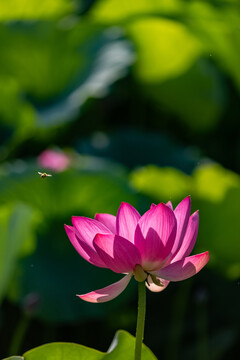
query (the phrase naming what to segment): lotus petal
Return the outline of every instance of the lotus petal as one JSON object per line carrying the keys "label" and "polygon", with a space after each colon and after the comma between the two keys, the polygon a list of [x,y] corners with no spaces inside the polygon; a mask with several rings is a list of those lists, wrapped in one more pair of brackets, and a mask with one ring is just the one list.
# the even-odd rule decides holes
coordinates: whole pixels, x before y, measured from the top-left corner
{"label": "lotus petal", "polygon": [[169,201],[165,204],[172,210],[173,210],[173,206],[171,201]]}
{"label": "lotus petal", "polygon": [[116,216],[109,214],[102,213],[100,214],[96,214],[94,219],[100,222],[106,226],[111,232],[115,234],[116,232]]}
{"label": "lotus petal", "polygon": [[88,217],[82,217],[74,216],[72,217],[72,221],[74,228],[75,228],[79,238],[84,241],[90,246],[93,248],[93,244],[92,243],[95,236],[98,233],[106,234],[111,233],[109,229],[104,225],[100,222],[94,219],[86,218]]}
{"label": "lotus petal", "polygon": [[121,236],[127,239],[133,243],[134,241],[134,236],[136,227],[139,220],[141,216],[140,215],[134,207],[127,203],[123,202],[119,208],[116,219],[116,234]]}
{"label": "lotus petal", "polygon": [[186,232],[180,248],[178,250],[173,256],[171,260],[171,263],[182,259],[190,255],[192,251],[196,241],[198,232],[199,222],[199,212],[197,211],[190,216]]}
{"label": "lotus petal", "polygon": [[169,265],[157,271],[156,273],[158,277],[171,281],[179,281],[187,279],[198,273],[207,263],[209,260],[209,253],[208,251],[203,253],[184,258],[184,259],[180,260]]}
{"label": "lotus petal", "polygon": [[101,289],[85,294],[81,295],[76,295],[80,298],[85,301],[95,303],[101,303],[109,301],[115,298],[123,292],[127,286],[131,278],[132,274],[128,274],[119,281]]}
{"label": "lotus petal", "polygon": [[125,273],[132,272],[137,264],[141,264],[141,256],[139,251],[131,242],[124,238],[120,236],[111,234],[97,234],[95,238],[93,243],[96,250],[99,256],[107,266],[111,270],[118,273]]}
{"label": "lotus petal", "polygon": [[174,211],[175,216],[177,221],[177,230],[175,239],[172,251],[173,254],[179,249],[182,243],[187,227],[190,215],[191,207],[191,201],[190,196],[188,196],[178,204]]}
{"label": "lotus petal", "polygon": [[100,258],[95,249],[92,248],[87,244],[81,241],[76,235],[74,227],[66,225],[65,226],[65,230],[72,244],[79,254],[87,261],[92,264],[96,266],[105,268],[107,267],[103,261]]}
{"label": "lotus petal", "polygon": [[159,286],[155,284],[152,280],[150,276],[148,278],[148,284],[146,281],[146,286],[150,291],[155,292],[160,292],[164,290],[168,285],[170,282],[164,279],[158,278],[157,278],[163,285],[164,286]]}
{"label": "lotus petal", "polygon": [[135,245],[139,250],[141,254],[142,258],[142,264],[145,270],[151,271],[159,269],[168,258],[173,246],[176,233],[176,225],[177,225],[175,216],[173,212],[169,207],[162,203],[147,211],[141,218],[138,223],[135,234]]}

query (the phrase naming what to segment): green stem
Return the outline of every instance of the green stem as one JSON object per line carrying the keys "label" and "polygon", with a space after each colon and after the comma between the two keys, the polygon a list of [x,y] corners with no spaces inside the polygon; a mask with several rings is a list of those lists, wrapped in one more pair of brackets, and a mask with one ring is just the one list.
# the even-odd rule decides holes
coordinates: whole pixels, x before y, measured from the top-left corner
{"label": "green stem", "polygon": [[146,288],[144,280],[143,282],[138,282],[138,310],[137,323],[136,334],[135,355],[135,360],[141,360],[142,343],[144,336],[145,315],[146,313]]}

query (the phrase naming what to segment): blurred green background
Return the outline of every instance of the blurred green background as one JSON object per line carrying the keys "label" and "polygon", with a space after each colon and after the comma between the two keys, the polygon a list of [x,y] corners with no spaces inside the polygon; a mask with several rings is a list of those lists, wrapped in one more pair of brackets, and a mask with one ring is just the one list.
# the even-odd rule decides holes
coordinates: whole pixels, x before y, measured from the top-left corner
{"label": "blurred green background", "polygon": [[[23,352],[42,344],[53,341],[67,341],[80,343],[106,352],[117,329],[122,328],[135,333],[137,295],[134,281],[121,296],[112,302],[94,305],[79,300],[75,295],[106,286],[120,277],[109,271],[97,268],[84,261],[76,252],[66,236],[63,225],[71,223],[71,214],[93,217],[96,212],[116,213],[121,201],[128,201],[142,213],[147,210],[151,203],[171,200],[175,206],[190,193],[192,197],[192,211],[200,209],[200,230],[194,253],[210,250],[210,261],[207,267],[195,277],[180,283],[171,283],[167,290],[160,294],[148,293],[145,342],[160,360],[207,360],[236,359],[239,353],[240,252],[240,0],[139,0],[135,1],[123,0],[1,0],[0,5],[0,320],[0,358]],[[62,167],[44,162],[42,152],[47,149],[55,150],[66,161]],[[42,179],[38,172],[48,172],[54,176]]]}

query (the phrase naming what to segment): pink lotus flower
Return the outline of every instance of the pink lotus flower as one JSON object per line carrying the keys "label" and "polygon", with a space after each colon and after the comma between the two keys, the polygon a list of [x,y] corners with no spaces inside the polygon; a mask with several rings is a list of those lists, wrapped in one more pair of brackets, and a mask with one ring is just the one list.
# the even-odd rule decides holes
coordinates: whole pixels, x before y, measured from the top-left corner
{"label": "pink lotus flower", "polygon": [[56,172],[60,172],[63,171],[69,167],[71,161],[69,156],[63,152],[62,151],[50,150],[45,150],[39,155],[37,160],[39,165],[43,168],[47,168],[52,170]]}
{"label": "pink lotus flower", "polygon": [[65,229],[72,244],[81,256],[93,265],[109,269],[117,273],[126,274],[121,280],[102,289],[78,296],[82,299],[89,302],[105,302],[114,299],[126,288],[132,276],[138,281],[145,281],[146,285],[151,291],[156,292],[164,290],[171,281],[180,281],[191,277],[200,271],[207,263],[209,259],[209,251],[189,257],[196,241],[199,223],[199,215],[197,211],[190,216],[191,198],[186,196],[173,211],[171,202],[154,205],[142,216],[129,203],[121,203],[116,217],[109,214],[96,214],[95,219],[73,216],[72,220],[73,226],[65,225]]}

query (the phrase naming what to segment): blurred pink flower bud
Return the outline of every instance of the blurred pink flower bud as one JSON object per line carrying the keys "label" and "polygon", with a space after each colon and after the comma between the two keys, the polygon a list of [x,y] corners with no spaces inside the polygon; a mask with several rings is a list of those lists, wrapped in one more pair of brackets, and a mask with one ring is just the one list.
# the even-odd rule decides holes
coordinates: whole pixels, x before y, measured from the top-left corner
{"label": "blurred pink flower bud", "polygon": [[58,151],[54,150],[44,150],[38,157],[37,161],[39,166],[50,169],[56,172],[59,172],[63,171],[69,167],[70,163],[70,157],[66,154],[63,152]]}

